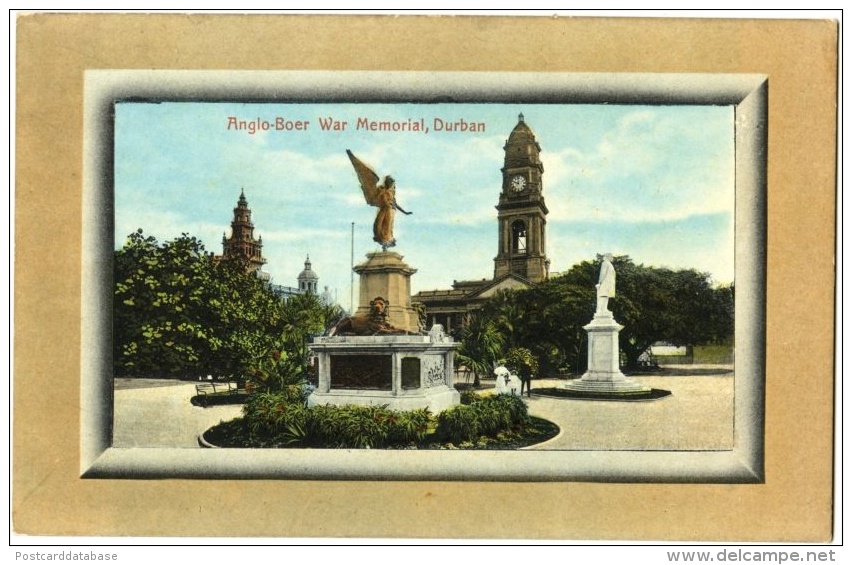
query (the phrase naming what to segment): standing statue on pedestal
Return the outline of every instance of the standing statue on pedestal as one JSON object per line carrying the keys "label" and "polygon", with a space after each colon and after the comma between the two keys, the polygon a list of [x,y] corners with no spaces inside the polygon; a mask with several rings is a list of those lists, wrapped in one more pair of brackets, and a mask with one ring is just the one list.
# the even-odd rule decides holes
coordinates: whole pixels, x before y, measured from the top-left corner
{"label": "standing statue on pedestal", "polygon": [[623,328],[614,318],[613,314],[608,308],[609,299],[615,296],[616,274],[611,254],[598,255],[601,264],[598,282],[595,286],[597,298],[596,310],[592,322],[582,327],[587,333],[587,369],[581,378],[570,381],[563,386],[568,392],[570,398],[605,400],[647,400],[653,398],[651,388],[624,375],[620,369],[620,360],[619,333]]}
{"label": "standing statue on pedestal", "polygon": [[611,262],[614,257],[610,254],[604,254],[602,258],[598,284],[596,284],[597,300],[596,315],[610,315],[611,311],[608,308],[608,299],[615,296],[615,283],[616,275],[615,270]]}
{"label": "standing statue on pedestal", "polygon": [[403,209],[396,203],[395,194],[395,180],[390,176],[385,176],[384,181],[379,185],[379,176],[367,165],[358,159],[351,151],[347,150],[347,154],[355,169],[366,203],[379,208],[373,225],[374,240],[381,245],[384,251],[397,244],[393,234],[394,216],[397,210],[407,215],[412,214]]}

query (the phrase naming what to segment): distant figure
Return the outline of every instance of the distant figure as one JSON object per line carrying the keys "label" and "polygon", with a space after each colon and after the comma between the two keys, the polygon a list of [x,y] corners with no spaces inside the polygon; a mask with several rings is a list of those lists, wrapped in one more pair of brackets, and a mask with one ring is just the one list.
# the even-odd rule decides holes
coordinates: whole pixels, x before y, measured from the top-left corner
{"label": "distant figure", "polygon": [[518,392],[522,389],[522,382],[516,374],[512,373],[507,379],[507,392],[513,395],[517,395],[522,396],[522,392]]}
{"label": "distant figure", "polygon": [[611,262],[614,257],[610,254],[605,254],[602,258],[601,266],[598,284],[596,284],[597,296],[597,303],[596,314],[606,314],[611,312],[608,308],[608,299],[615,296],[616,274],[615,270]]}
{"label": "distant figure", "polygon": [[495,392],[498,394],[509,392],[508,385],[510,375],[510,371],[504,366],[501,365],[495,368],[494,373],[496,381],[495,384]]}
{"label": "distant figure", "polygon": [[520,396],[524,396],[523,395],[524,386],[526,385],[527,393],[528,397],[531,397],[531,380],[532,376],[530,368],[525,364],[521,364],[519,368],[520,389]]}

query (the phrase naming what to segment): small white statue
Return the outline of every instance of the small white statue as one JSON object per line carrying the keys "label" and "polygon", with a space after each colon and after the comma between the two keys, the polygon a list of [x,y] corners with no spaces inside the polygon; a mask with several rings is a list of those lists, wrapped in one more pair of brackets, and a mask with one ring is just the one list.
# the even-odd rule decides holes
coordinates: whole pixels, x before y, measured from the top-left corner
{"label": "small white statue", "polygon": [[430,341],[434,343],[442,343],[446,341],[446,335],[443,326],[440,324],[434,324],[429,332]]}
{"label": "small white statue", "polygon": [[602,258],[601,266],[598,284],[596,284],[597,300],[596,314],[612,314],[608,307],[608,299],[615,296],[616,272],[611,262],[613,258],[612,254],[606,253]]}

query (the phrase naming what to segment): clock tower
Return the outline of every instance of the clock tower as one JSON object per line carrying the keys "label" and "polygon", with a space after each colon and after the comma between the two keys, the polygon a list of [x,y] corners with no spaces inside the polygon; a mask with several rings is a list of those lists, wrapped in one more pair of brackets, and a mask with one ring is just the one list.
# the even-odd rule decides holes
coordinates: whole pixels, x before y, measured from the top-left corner
{"label": "clock tower", "polygon": [[542,182],[543,166],[540,160],[540,147],[531,128],[525,123],[523,114],[520,114],[518,123],[511,132],[504,146],[505,156],[502,172],[502,188],[497,206],[498,214],[498,253],[495,259],[494,279],[511,274],[522,277],[532,282],[539,282],[548,278],[549,262],[546,256],[545,224],[548,211],[542,192]]}

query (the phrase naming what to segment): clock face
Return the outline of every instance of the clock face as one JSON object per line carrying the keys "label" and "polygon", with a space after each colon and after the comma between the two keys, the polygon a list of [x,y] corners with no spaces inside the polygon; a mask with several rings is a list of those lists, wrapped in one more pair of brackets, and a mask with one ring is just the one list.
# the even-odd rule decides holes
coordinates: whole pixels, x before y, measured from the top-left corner
{"label": "clock face", "polygon": [[513,177],[511,183],[512,190],[515,192],[519,192],[523,191],[526,186],[526,179],[522,176],[518,175]]}

